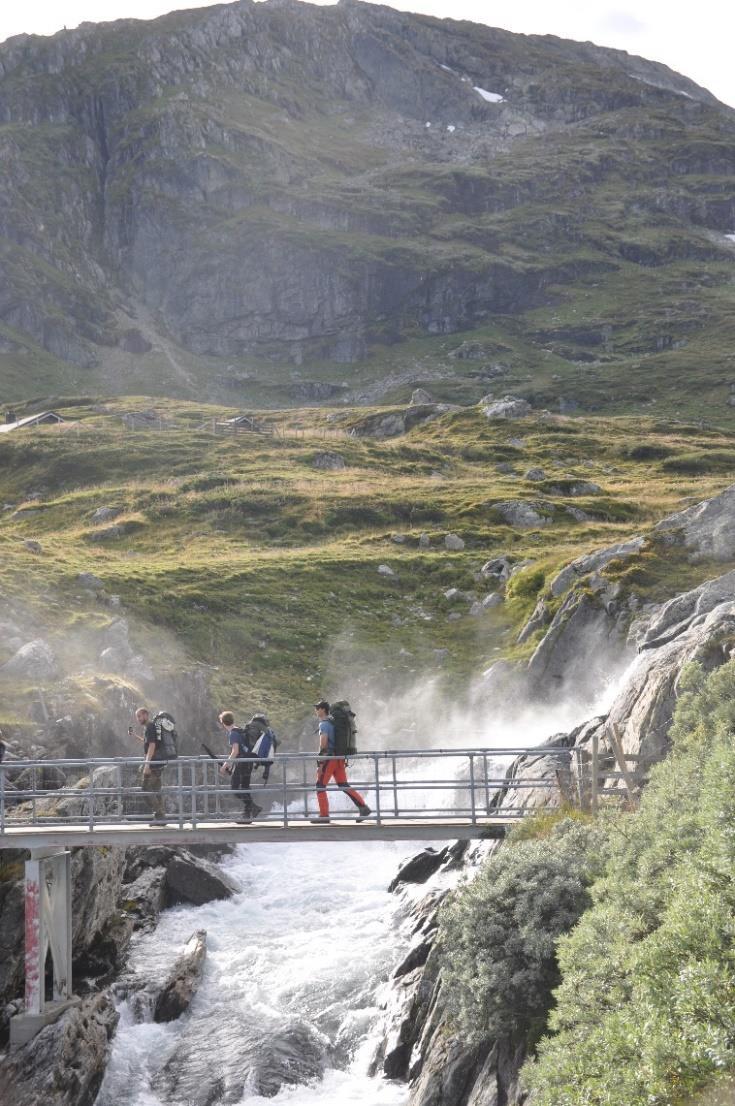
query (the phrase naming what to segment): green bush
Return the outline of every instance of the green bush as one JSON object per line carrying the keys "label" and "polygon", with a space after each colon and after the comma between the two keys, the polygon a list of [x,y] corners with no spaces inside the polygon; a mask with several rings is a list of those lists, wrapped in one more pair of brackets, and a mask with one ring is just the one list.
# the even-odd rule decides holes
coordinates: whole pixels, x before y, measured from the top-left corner
{"label": "green bush", "polygon": [[638,814],[619,817],[611,834],[606,872],[592,889],[594,905],[558,947],[562,978],[549,1024],[555,1035],[540,1043],[538,1060],[524,1068],[524,1078],[534,1091],[533,1106],[669,1106],[680,1103],[735,1068],[735,664],[730,662],[707,677],[696,667],[683,678],[673,731],[674,751],[653,773]]}
{"label": "green bush", "polygon": [[571,929],[589,903],[588,887],[598,869],[600,829],[568,820],[558,825],[547,839],[506,846],[493,855],[476,878],[453,894],[441,913],[439,943],[449,1016],[466,1039],[537,1032],[543,1027],[554,987],[560,981],[555,948],[558,937]]}
{"label": "green bush", "polygon": [[543,587],[545,582],[545,572],[541,569],[529,568],[518,572],[511,576],[506,587],[506,594],[508,598],[530,599],[535,597]]}

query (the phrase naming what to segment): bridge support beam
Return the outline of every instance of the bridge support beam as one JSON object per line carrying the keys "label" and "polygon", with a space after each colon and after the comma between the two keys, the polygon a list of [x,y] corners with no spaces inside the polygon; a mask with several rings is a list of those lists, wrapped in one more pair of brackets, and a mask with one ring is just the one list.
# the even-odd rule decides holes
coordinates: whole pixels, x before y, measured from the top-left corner
{"label": "bridge support beam", "polygon": [[[31,857],[25,864],[25,1012],[10,1019],[10,1047],[21,1046],[34,1037],[39,1030],[56,1019],[71,1004],[72,980],[71,854],[67,849],[32,849]],[[50,954],[51,964],[51,993],[47,999],[46,965]]]}

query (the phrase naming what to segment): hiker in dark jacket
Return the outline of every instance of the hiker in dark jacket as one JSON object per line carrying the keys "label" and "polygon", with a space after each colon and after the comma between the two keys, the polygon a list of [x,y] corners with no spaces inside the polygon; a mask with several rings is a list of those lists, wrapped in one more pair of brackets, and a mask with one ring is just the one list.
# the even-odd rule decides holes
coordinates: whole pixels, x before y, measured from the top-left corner
{"label": "hiker in dark jacket", "polygon": [[151,825],[166,824],[162,793],[162,775],[165,763],[160,754],[161,737],[155,723],[151,718],[149,708],[141,707],[136,710],[135,718],[143,733],[139,737],[144,747],[144,762],[142,770],[142,790],[147,796],[152,816]]}
{"label": "hiker in dark jacket", "polygon": [[231,791],[241,799],[244,814],[237,821],[248,824],[262,812],[262,808],[253,801],[250,791],[254,757],[252,750],[252,741],[248,735],[247,728],[236,727],[234,715],[231,711],[223,711],[219,716],[219,723],[227,734],[230,747],[230,755],[220,768],[220,773],[231,777]]}

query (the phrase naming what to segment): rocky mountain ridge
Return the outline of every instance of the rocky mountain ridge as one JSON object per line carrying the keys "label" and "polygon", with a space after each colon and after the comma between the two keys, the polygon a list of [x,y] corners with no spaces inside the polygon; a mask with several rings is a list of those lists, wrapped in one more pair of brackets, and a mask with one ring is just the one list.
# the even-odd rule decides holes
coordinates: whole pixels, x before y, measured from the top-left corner
{"label": "rocky mountain ridge", "polygon": [[[22,35],[0,45],[0,151],[9,176],[0,203],[0,353],[15,397],[73,387],[193,394],[280,394],[304,388],[300,365],[318,377],[307,385],[356,384],[349,366],[360,362],[362,377],[437,376],[482,395],[472,371],[502,366],[537,399],[560,398],[581,363],[603,365],[602,374],[587,370],[583,405],[609,403],[618,376],[637,376],[641,356],[691,373],[687,345],[708,344],[699,368],[721,386],[728,359],[708,335],[715,320],[723,324],[733,257],[735,114],[698,86],[661,65],[595,46],[418,16],[355,1],[322,8],[291,0],[245,1],[153,20],[89,25],[45,39]],[[442,335],[475,330],[480,336],[480,367],[450,357]],[[665,319],[654,304],[666,288]]]}

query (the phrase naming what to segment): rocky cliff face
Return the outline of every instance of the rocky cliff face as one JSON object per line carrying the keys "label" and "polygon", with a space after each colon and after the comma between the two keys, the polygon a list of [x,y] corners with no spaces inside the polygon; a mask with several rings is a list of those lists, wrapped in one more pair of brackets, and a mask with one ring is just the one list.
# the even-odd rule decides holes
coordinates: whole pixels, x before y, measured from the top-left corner
{"label": "rocky cliff face", "polygon": [[[0,204],[0,351],[16,369],[28,354],[43,349],[57,361],[42,361],[52,380],[61,361],[84,370],[60,379],[110,384],[123,392],[141,378],[191,393],[203,377],[234,382],[247,359],[356,361],[372,349],[412,334],[439,335],[483,325],[550,301],[549,285],[575,286],[632,265],[654,269],[689,257],[730,264],[735,211],[731,180],[735,159],[735,115],[694,83],[660,65],[613,50],[422,17],[352,1],[325,8],[286,0],[241,3],[176,13],[150,23],[126,21],[64,32],[47,39],[19,36],[0,46],[0,153],[7,172]],[[566,325],[559,321],[527,341],[592,359],[612,352],[617,337],[609,323]],[[697,331],[700,309],[691,303],[672,333],[653,322],[642,342],[663,349]]]}
{"label": "rocky cliff face", "polygon": [[[727,572],[669,600],[640,610],[626,604],[624,592],[598,576],[590,597],[590,580],[607,566],[639,556],[646,543],[664,536],[670,547],[681,547],[694,563],[706,558],[716,573],[716,563],[732,559],[732,548],[726,539],[734,520],[735,487],[718,496],[664,520],[652,534],[581,559],[563,571],[550,587],[568,595],[515,688],[534,689],[543,699],[567,689],[580,671],[580,652],[585,659],[602,646],[611,657],[611,639],[616,641],[619,654],[632,659],[618,685],[608,715],[591,719],[568,735],[554,735],[553,742],[589,749],[596,733],[602,753],[611,753],[610,727],[618,727],[625,752],[639,756],[638,769],[643,777],[647,767],[664,757],[682,668],[695,659],[709,670],[729,660],[735,651],[735,572]],[[410,1106],[520,1106],[525,1100],[517,1076],[527,1054],[526,1042],[509,1038],[489,1039],[468,1047],[454,1035],[443,1004],[441,967],[433,948],[438,909],[452,880],[449,860],[446,855],[421,871],[429,892],[411,908],[416,919],[414,945],[405,962],[407,970],[396,969],[386,1035],[375,1061],[388,1075],[410,1081]],[[462,873],[468,876],[498,844],[491,843],[474,847],[464,858]],[[547,791],[533,790],[525,794],[528,805],[544,805],[550,801]],[[510,771],[522,775],[525,771],[523,757]],[[608,786],[623,787],[622,781],[608,781]],[[548,679],[552,663],[557,680]],[[535,762],[532,772],[537,776],[541,768]]]}

